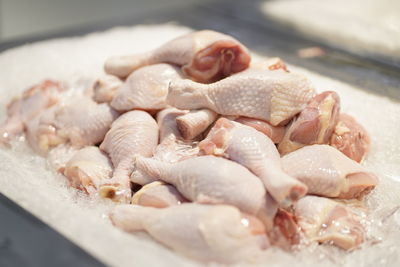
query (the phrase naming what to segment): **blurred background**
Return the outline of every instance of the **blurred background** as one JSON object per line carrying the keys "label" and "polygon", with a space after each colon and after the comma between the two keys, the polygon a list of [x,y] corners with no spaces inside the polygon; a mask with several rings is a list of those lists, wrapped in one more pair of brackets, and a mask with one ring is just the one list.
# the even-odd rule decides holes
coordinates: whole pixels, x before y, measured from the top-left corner
{"label": "blurred background", "polygon": [[[170,0],[166,1],[152,0],[36,0],[0,0],[0,43],[42,36],[87,28],[96,29],[95,25],[102,25],[101,29],[108,25],[126,24],[121,20],[148,14],[150,18],[156,12],[166,13],[178,9],[182,10],[198,5],[206,5],[212,9],[225,9],[231,12],[240,19],[250,18],[264,24],[275,22],[308,38],[358,54],[369,54],[400,66],[400,0],[264,0],[231,1],[214,0]],[[241,7],[235,10],[233,6]]]}
{"label": "blurred background", "polygon": [[37,35],[46,35],[48,34],[103,22],[112,21],[122,17],[128,17],[163,9],[165,10],[172,9],[205,1],[199,0],[170,0],[166,1],[152,0],[53,0],[0,0],[0,42],[9,41]]}
{"label": "blurred background", "polygon": [[[77,36],[93,32],[106,30],[116,26],[132,26],[138,24],[159,24],[172,22],[196,29],[212,29],[233,35],[254,51],[265,56],[277,56],[292,64],[299,65],[326,75],[376,91],[381,92],[400,99],[399,87],[400,71],[400,0],[248,0],[244,1],[236,0],[95,0],[0,0],[0,52],[27,43],[54,38]],[[381,73],[386,76],[376,81]]]}

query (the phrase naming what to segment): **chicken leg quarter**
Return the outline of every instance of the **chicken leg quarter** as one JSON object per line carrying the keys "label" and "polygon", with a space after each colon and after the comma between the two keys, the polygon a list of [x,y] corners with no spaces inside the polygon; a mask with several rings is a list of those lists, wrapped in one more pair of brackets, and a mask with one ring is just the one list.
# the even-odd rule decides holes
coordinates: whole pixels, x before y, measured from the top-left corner
{"label": "chicken leg quarter", "polygon": [[180,109],[196,109],[207,108],[212,110],[219,114],[228,115],[243,116],[265,120],[275,126],[282,123],[285,123],[303,109],[314,94],[314,90],[309,81],[303,76],[290,73],[267,71],[249,71],[244,74],[231,76],[222,80],[208,85],[194,82],[190,80],[175,80],[170,84],[169,91],[167,98],[167,103]]}
{"label": "chicken leg quarter", "polygon": [[250,62],[250,56],[247,48],[235,39],[230,36],[217,32],[209,30],[204,30],[187,34],[179,37],[168,42],[156,49],[145,53],[125,56],[110,57],[105,64],[105,72],[115,75],[122,78],[126,77],[135,70],[144,66],[162,63],[168,63],[180,66],[184,74],[199,82],[212,82],[247,68]]}

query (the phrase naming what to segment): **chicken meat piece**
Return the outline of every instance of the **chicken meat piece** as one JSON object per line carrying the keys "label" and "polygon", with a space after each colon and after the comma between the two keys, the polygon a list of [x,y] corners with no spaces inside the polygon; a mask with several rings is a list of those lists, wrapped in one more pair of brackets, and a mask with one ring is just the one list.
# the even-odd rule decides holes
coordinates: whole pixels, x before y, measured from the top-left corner
{"label": "chicken meat piece", "polygon": [[345,250],[350,250],[359,246],[365,239],[365,229],[361,223],[362,217],[362,211],[349,207],[327,198],[315,196],[306,196],[298,201],[294,206],[294,213],[298,224],[307,238],[311,241],[316,241],[320,243],[331,243]]}
{"label": "chicken meat piece", "polygon": [[155,120],[147,112],[136,110],[125,113],[112,123],[111,128],[107,133],[99,148],[104,151],[109,155],[114,167],[114,171],[112,179],[107,181],[100,186],[99,194],[103,197],[110,198],[116,201],[126,202],[130,201],[131,195],[130,182],[129,177],[133,169],[133,160],[136,155],[141,155],[145,157],[151,157],[158,143],[158,126]]}
{"label": "chicken meat piece", "polygon": [[357,198],[358,199],[369,193],[378,184],[378,178],[372,173],[366,170],[363,166],[347,157],[336,149],[328,145],[314,145],[307,146],[285,155],[282,159],[283,170],[291,176],[296,178],[308,186],[308,194],[313,194],[328,197],[333,197],[347,199]]}
{"label": "chicken meat piece", "polygon": [[285,173],[282,169],[280,156],[273,142],[266,136],[253,128],[244,125],[221,117],[210,131],[208,135],[199,145],[201,152],[207,155],[223,156],[236,162],[244,166],[260,178],[267,190],[278,203],[283,206],[288,206],[293,202],[304,196],[307,192],[307,187],[301,182]]}
{"label": "chicken meat piece", "polygon": [[14,137],[23,133],[26,129],[28,123],[46,109],[58,103],[61,94],[65,89],[60,83],[50,80],[45,80],[23,92],[22,96],[14,99],[7,105],[7,119],[0,127],[0,144],[7,144]]}
{"label": "chicken meat piece", "polygon": [[105,64],[105,72],[115,75],[122,78],[126,77],[135,70],[142,67],[159,63],[167,63],[179,65],[184,74],[197,81],[205,83],[215,81],[247,68],[250,62],[250,55],[246,47],[232,37],[221,33],[209,30],[202,30],[183,35],[168,42],[156,49],[145,53],[126,56],[118,56],[109,58]]}
{"label": "chicken meat piece", "polygon": [[285,127],[283,126],[274,126],[267,122],[262,120],[245,117],[239,117],[235,119],[235,121],[251,127],[255,129],[269,137],[275,144],[278,144],[282,140],[285,133]]}
{"label": "chicken meat piece", "polygon": [[64,174],[65,167],[68,162],[80,149],[66,144],[62,144],[62,145],[57,146],[49,151],[50,152],[46,155],[47,157],[47,164],[49,168],[50,169],[55,172],[58,173]]}
{"label": "chicken meat piece", "polygon": [[144,186],[138,191],[133,195],[131,203],[139,205],[144,206],[159,208],[163,208],[168,207],[174,205],[178,205],[184,202],[188,202],[185,199],[174,186],[165,183],[161,181],[155,181]]}
{"label": "chicken meat piece", "polygon": [[186,140],[192,140],[199,135],[205,131],[217,118],[218,114],[211,110],[207,109],[202,109],[198,110],[193,110],[186,114],[180,116],[176,118],[176,123],[180,133],[182,137]]}
{"label": "chicken meat piece", "polygon": [[119,114],[105,103],[99,104],[95,102],[87,96],[78,95],[68,98],[64,103],[60,103],[43,113],[40,117],[37,122],[33,121],[29,131],[29,138],[31,145],[37,148],[39,153],[43,154],[47,153],[49,149],[58,145],[67,143],[72,146],[80,148],[85,146],[98,144],[103,140],[113,121],[117,118]]}
{"label": "chicken meat piece", "polygon": [[186,110],[181,110],[171,107],[169,108],[163,109],[162,111],[158,112],[157,117],[157,121],[159,128],[160,134],[159,138],[160,144],[167,141],[167,142],[171,141],[175,142],[177,140],[183,140],[183,137],[181,135],[176,122],[176,118],[183,115],[188,113],[190,111]]}
{"label": "chicken meat piece", "polygon": [[131,205],[118,205],[110,215],[111,221],[119,228],[127,232],[146,231],[149,235],[162,244],[188,257],[193,258],[202,262],[216,262],[226,264],[232,263],[248,259],[252,259],[269,246],[268,238],[265,234],[265,229],[261,222],[253,216],[242,213],[235,207],[223,205],[204,205],[193,203],[180,204],[161,209]]}
{"label": "chicken meat piece", "polygon": [[300,244],[301,237],[300,228],[297,223],[295,216],[290,212],[284,209],[279,208],[274,219],[274,227],[272,231],[268,233],[268,236],[272,246],[276,246],[282,249],[287,251],[291,251],[294,245]]}
{"label": "chicken meat piece", "polygon": [[134,171],[131,176],[132,182],[139,184],[146,184],[155,180],[161,180],[174,185],[181,194],[190,201],[206,204],[226,204],[235,206],[244,212],[257,216],[261,219],[269,230],[272,226],[272,221],[277,208],[276,204],[266,191],[260,179],[254,175],[244,167],[234,162],[222,158],[211,156],[201,156],[180,161],[172,164],[142,157],[136,157]]}
{"label": "chicken meat piece", "polygon": [[275,126],[286,123],[304,108],[314,95],[314,90],[308,79],[303,76],[290,73],[270,71],[260,71],[254,70],[242,75],[234,75],[217,82],[210,84],[203,84],[188,80],[175,80],[170,84],[169,91],[167,98],[167,103],[180,109],[196,109],[207,108],[212,110],[219,114],[226,115],[243,116],[265,120]]}
{"label": "chicken meat piece", "polygon": [[106,75],[96,80],[96,81],[93,85],[93,99],[98,103],[110,103],[117,92],[122,85],[123,83],[118,77],[111,75]]}
{"label": "chicken meat piece", "polygon": [[124,111],[136,109],[149,110],[159,110],[166,107],[166,99],[168,92],[168,86],[171,80],[182,78],[179,69],[175,66],[168,64],[157,64],[155,65],[145,66],[131,73],[118,91],[111,102],[111,106],[117,110]]}
{"label": "chicken meat piece", "polygon": [[160,133],[160,144],[156,148],[154,155],[154,159],[155,158],[162,161],[171,163],[175,162],[192,157],[197,156],[199,149],[198,151],[197,143],[189,141],[185,141],[181,135],[178,128],[176,119],[181,116],[189,112],[186,110],[179,110],[175,108],[168,108],[161,111],[157,114],[157,122],[159,127]]}
{"label": "chicken meat piece", "polygon": [[290,72],[289,71],[285,63],[281,58],[277,57],[272,57],[274,58],[270,58],[256,62],[252,62],[248,70],[256,70],[254,69],[261,70],[267,70],[274,71],[278,70],[286,72]]}
{"label": "chicken meat piece", "polygon": [[370,140],[369,136],[367,132],[354,118],[349,115],[341,113],[339,117],[339,121],[336,126],[330,140],[330,145],[334,147],[351,159],[356,161],[361,162],[368,152],[370,144]]}
{"label": "chicken meat piece", "polygon": [[328,144],[339,118],[340,104],[340,99],[337,93],[331,91],[327,91],[315,96],[310,102],[305,109],[301,111],[299,115],[288,127],[282,141],[279,143],[278,150],[283,155],[298,149],[307,145],[318,144]]}
{"label": "chicken meat piece", "polygon": [[100,185],[107,180],[111,178],[113,170],[112,164],[107,155],[103,152],[96,146],[88,146],[76,152],[73,156],[67,163],[64,170],[64,175],[68,178],[71,186],[84,191],[90,195],[95,195]]}

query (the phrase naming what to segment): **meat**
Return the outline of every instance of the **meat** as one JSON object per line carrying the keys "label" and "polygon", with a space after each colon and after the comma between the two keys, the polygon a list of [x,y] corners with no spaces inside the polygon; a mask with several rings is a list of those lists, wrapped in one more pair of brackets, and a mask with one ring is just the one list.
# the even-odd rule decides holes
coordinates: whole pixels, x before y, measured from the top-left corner
{"label": "meat", "polygon": [[144,206],[159,208],[163,208],[174,205],[178,205],[182,203],[187,201],[173,186],[160,181],[155,181],[144,186],[138,191],[133,195],[131,203],[139,205]]}
{"label": "meat", "polygon": [[93,85],[93,99],[98,103],[110,103],[112,100],[118,89],[122,86],[123,82],[117,77],[112,75],[106,75],[96,80],[96,81]]}
{"label": "meat", "polygon": [[377,185],[378,181],[377,177],[372,173],[368,171],[362,166],[356,162],[350,159],[333,147],[326,145],[313,145],[304,147],[288,154],[282,158],[282,164],[284,171],[291,176],[296,178],[308,186],[308,194],[313,194],[322,196],[348,199],[355,198],[360,198],[371,191]]}
{"label": "meat", "polygon": [[353,249],[360,245],[365,240],[365,229],[361,223],[362,217],[362,212],[356,209],[339,203],[330,199],[314,196],[306,196],[298,201],[294,206],[295,214],[298,224],[308,239],[322,243],[332,243],[341,248],[348,250]]}
{"label": "meat", "polygon": [[270,58],[256,62],[252,62],[248,70],[252,70],[256,69],[261,70],[267,70],[274,71],[278,70],[286,72],[289,72],[285,63],[281,58],[277,57],[272,57],[274,58]]}
{"label": "meat", "polygon": [[132,205],[123,205],[117,206],[110,216],[112,223],[126,232],[145,231],[156,240],[170,248],[184,255],[198,260],[202,262],[216,262],[226,264],[232,263],[246,259],[253,259],[256,255],[269,246],[264,227],[260,221],[252,216],[244,214],[234,207],[222,205],[204,205],[192,203],[172,206],[162,209]]}
{"label": "meat", "polygon": [[0,127],[0,144],[6,144],[14,137],[23,133],[26,129],[29,122],[39,115],[46,109],[58,103],[61,94],[65,89],[60,83],[50,80],[44,80],[44,81],[30,88],[24,92],[21,97],[13,99],[7,106],[7,119]]}
{"label": "meat", "polygon": [[232,205],[249,214],[255,215],[261,219],[269,230],[272,226],[272,221],[276,211],[276,204],[267,194],[261,181],[244,167],[234,162],[224,159],[212,156],[202,156],[185,160],[172,164],[162,162],[152,159],[141,157],[136,157],[135,162],[135,170],[132,174],[131,178],[132,182],[140,184],[146,184],[155,180],[162,180],[175,186],[184,197],[191,201],[206,204],[227,204]]}
{"label": "meat", "polygon": [[47,153],[49,149],[60,144],[68,143],[79,148],[89,145],[94,145],[102,141],[105,135],[110,128],[113,121],[117,118],[119,114],[111,108],[106,103],[98,104],[88,97],[80,95],[76,95],[67,99],[61,104],[54,106],[53,108],[42,114],[36,127],[31,128],[31,142],[37,143],[37,147],[41,153]]}
{"label": "meat", "polygon": [[343,153],[351,159],[356,161],[361,162],[366,155],[369,150],[370,140],[369,136],[367,132],[354,118],[349,115],[341,113],[339,117],[339,121],[336,126],[330,140],[330,145],[334,147]]}
{"label": "meat", "polygon": [[153,155],[154,150],[158,143],[158,126],[155,120],[146,112],[135,110],[124,114],[114,121],[111,127],[100,146],[100,149],[106,152],[109,156],[115,169],[111,180],[101,185],[99,192],[101,196],[124,202],[130,200],[131,193],[129,177],[133,169],[132,161],[135,155],[141,155],[145,157],[149,157]]}
{"label": "meat", "polygon": [[95,146],[88,146],[76,152],[73,156],[67,163],[65,167],[64,174],[69,180],[71,185],[76,188],[83,190],[88,194],[93,195],[97,193],[99,186],[107,180],[111,178],[113,170],[112,164],[108,157],[99,148]]}
{"label": "meat", "polygon": [[179,161],[183,159],[195,156],[198,154],[198,148],[196,143],[184,141],[178,129],[176,118],[183,115],[189,111],[180,110],[173,108],[168,108],[161,111],[157,115],[157,122],[159,126],[160,132],[160,144],[156,148],[154,155],[154,159],[155,158],[162,161],[171,163]]}
{"label": "meat", "polygon": [[117,110],[124,111],[135,109],[152,110],[158,110],[166,107],[166,99],[168,91],[168,85],[172,79],[176,79],[181,78],[179,69],[175,66],[167,64],[157,64],[155,65],[145,66],[133,72],[118,90],[111,103],[111,106]]}
{"label": "meat", "polygon": [[328,144],[339,118],[340,100],[339,96],[334,91],[327,91],[315,96],[310,102],[304,110],[302,110],[298,117],[289,125],[283,139],[279,144],[278,149],[281,154],[286,154],[307,145],[318,144]]}
{"label": "meat", "polygon": [[202,152],[207,154],[223,156],[237,162],[246,167],[261,179],[267,190],[278,203],[284,206],[288,206],[293,202],[304,196],[307,191],[307,187],[302,183],[286,174],[281,168],[281,161],[280,156],[273,142],[267,136],[252,128],[224,118],[220,118],[211,130],[206,139],[200,142],[199,146]]}
{"label": "meat", "polygon": [[[340,99],[337,93],[328,91],[317,94],[312,84],[306,77],[290,72],[280,57],[250,63],[250,52],[235,38],[206,29],[181,36],[153,50],[143,53],[109,58],[104,65],[106,73],[91,84],[87,83],[73,85],[66,92],[58,82],[46,81],[30,89],[7,106],[7,122],[0,127],[0,144],[9,142],[13,137],[24,132],[28,142],[34,150],[47,158],[48,165],[57,172],[64,174],[72,186],[91,196],[99,196],[123,203],[109,203],[115,208],[109,216],[114,225],[128,232],[145,231],[162,244],[184,255],[201,261],[201,264],[248,265],[242,259],[253,261],[267,248],[272,246],[289,251],[300,249],[311,243],[333,244],[346,250],[357,248],[366,238],[365,226],[371,223],[360,202],[378,183],[378,178],[359,163],[368,151],[370,141],[365,129],[350,116],[340,113]],[[20,149],[18,140],[17,155]]]}
{"label": "meat", "polygon": [[182,140],[183,138],[180,133],[176,122],[176,118],[183,115],[188,113],[190,111],[186,110],[181,110],[174,108],[167,108],[157,113],[157,122],[159,127],[160,133],[160,137],[159,139],[161,144],[165,142],[170,140],[174,142],[178,140]]}
{"label": "meat", "polygon": [[314,95],[314,90],[309,81],[303,76],[290,73],[271,71],[260,71],[254,70],[242,75],[235,75],[214,83],[208,85],[194,82],[189,80],[180,80],[174,81],[170,84],[169,91],[167,98],[167,103],[180,109],[195,109],[208,108],[220,114],[224,115],[245,116],[264,120],[270,123],[274,126],[287,123],[289,120],[304,108]]}
{"label": "meat", "polygon": [[217,118],[218,114],[208,109],[201,109],[199,110],[193,110],[186,114],[180,116],[176,118],[176,123],[180,133],[182,137],[186,140],[192,140],[197,136],[205,131]]}
{"label": "meat", "polygon": [[282,140],[285,133],[285,127],[281,126],[273,126],[269,123],[265,121],[246,117],[239,117],[234,120],[236,121],[243,124],[251,127],[264,134],[270,138],[275,144],[279,143]]}
{"label": "meat", "polygon": [[168,63],[180,66],[184,74],[197,81],[206,83],[215,81],[234,73],[241,71],[247,68],[250,62],[250,56],[248,50],[238,41],[230,36],[217,32],[209,30],[203,30],[190,33],[179,37],[168,42],[156,49],[145,53],[126,56],[118,56],[109,58],[105,64],[105,72],[115,75],[122,78],[126,77],[135,70],[142,67],[159,63]]}

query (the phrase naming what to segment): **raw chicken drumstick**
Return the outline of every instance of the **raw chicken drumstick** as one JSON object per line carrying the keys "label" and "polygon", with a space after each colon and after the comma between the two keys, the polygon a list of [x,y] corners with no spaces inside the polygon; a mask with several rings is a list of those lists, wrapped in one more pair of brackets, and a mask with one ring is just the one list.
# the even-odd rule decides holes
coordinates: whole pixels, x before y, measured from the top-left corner
{"label": "raw chicken drumstick", "polygon": [[336,126],[330,140],[330,145],[336,148],[350,158],[358,162],[361,162],[367,153],[369,149],[370,141],[369,136],[367,132],[354,118],[349,115],[341,113],[339,117],[339,121]]}
{"label": "raw chicken drumstick", "polygon": [[236,121],[243,124],[251,127],[255,129],[269,137],[275,144],[279,143],[282,140],[285,133],[285,127],[281,126],[273,126],[269,123],[265,121],[262,120],[245,117],[239,117],[234,120]]}
{"label": "raw chicken drumstick", "polygon": [[199,110],[193,110],[186,114],[180,116],[176,118],[176,123],[181,135],[185,140],[189,140],[193,139],[197,136],[205,131],[217,118],[218,114],[208,109],[201,109]]}
{"label": "raw chicken drumstick", "polygon": [[139,205],[144,206],[159,208],[163,208],[174,205],[177,205],[187,201],[177,190],[174,186],[165,183],[161,181],[155,181],[144,186],[138,191],[133,195],[131,203]]}
{"label": "raw chicken drumstick", "polygon": [[229,75],[243,70],[247,68],[250,62],[250,55],[246,47],[230,36],[217,32],[208,30],[194,32],[181,36],[166,43],[157,49],[144,53],[127,56],[118,56],[109,58],[105,64],[105,72],[115,75],[122,78],[126,77],[135,70],[144,66],[160,63],[168,63],[180,66],[184,74],[199,82],[213,82]]}
{"label": "raw chicken drumstick", "polygon": [[362,216],[356,209],[339,203],[330,199],[314,196],[306,196],[298,201],[294,206],[296,220],[304,233],[306,238],[308,238],[312,241],[316,241],[322,243],[332,243],[337,246],[346,250],[353,249],[360,245],[365,240],[365,230],[361,223]]}
{"label": "raw chicken drumstick", "polygon": [[156,122],[147,112],[135,110],[126,113],[119,117],[112,125],[110,131],[109,130],[99,148],[107,152],[115,168],[112,179],[101,185],[99,192],[101,196],[124,202],[130,200],[131,193],[129,177],[133,169],[133,165],[132,161],[135,155],[141,155],[145,157],[149,157],[153,155],[154,150],[158,143],[158,127]]}
{"label": "raw chicken drumstick", "polygon": [[196,144],[190,141],[188,142],[184,141],[180,133],[176,122],[176,118],[189,112],[190,111],[184,110],[179,110],[175,108],[168,108],[161,111],[157,114],[157,122],[159,127],[160,133],[160,144],[156,148],[154,155],[154,159],[155,158],[162,161],[171,163],[179,161],[186,158],[197,156],[198,152],[198,148]]}
{"label": "raw chicken drumstick", "polygon": [[314,194],[322,196],[348,199],[355,198],[360,198],[371,191],[377,185],[378,181],[377,177],[373,174],[367,171],[363,166],[347,157],[336,149],[328,145],[313,145],[304,147],[288,154],[282,158],[282,165],[285,172],[301,181],[307,185],[309,194]]}
{"label": "raw chicken drumstick", "polygon": [[89,194],[92,195],[96,193],[100,185],[112,177],[113,167],[111,162],[105,153],[101,151],[98,147],[94,146],[88,146],[76,152],[72,158],[68,161],[65,167],[64,174],[69,180],[72,186],[79,189],[83,190]]}
{"label": "raw chicken drumstick", "polygon": [[60,93],[65,90],[60,83],[49,80],[46,80],[30,88],[24,92],[21,97],[13,99],[7,106],[7,119],[0,127],[0,144],[9,142],[14,137],[19,134],[22,134],[27,127],[27,124],[33,119],[41,114],[46,109],[58,103],[60,97]]}
{"label": "raw chicken drumstick", "polygon": [[304,196],[307,191],[307,187],[296,179],[291,177],[282,170],[280,156],[273,142],[266,136],[260,132],[252,128],[225,118],[220,118],[204,140],[200,142],[199,146],[202,152],[209,155],[223,156],[237,162],[246,167],[261,179],[267,190],[278,203],[284,206],[288,206],[293,202]]}
{"label": "raw chicken drumstick", "polygon": [[159,134],[159,138],[160,144],[164,143],[165,141],[170,142],[170,140],[174,142],[178,140],[182,140],[183,138],[180,133],[176,122],[176,118],[183,115],[188,113],[190,111],[186,110],[181,110],[171,107],[169,108],[164,109],[157,113],[157,121],[159,128],[160,133]]}
{"label": "raw chicken drumstick", "polygon": [[105,103],[99,104],[95,102],[89,97],[80,95],[68,98],[65,103],[59,104],[55,106],[43,113],[38,121],[37,127],[30,127],[28,135],[28,139],[37,144],[31,144],[35,147],[36,145],[41,153],[45,153],[51,148],[61,144],[67,143],[79,148],[89,145],[95,145],[103,140],[113,121],[117,118],[119,114]]}
{"label": "raw chicken drumstick", "polygon": [[118,90],[111,103],[111,106],[117,110],[124,111],[136,109],[151,110],[158,110],[166,107],[166,99],[168,92],[168,85],[171,80],[181,78],[179,69],[175,66],[168,64],[157,64],[155,65],[145,66],[133,72]]}
{"label": "raw chicken drumstick", "polygon": [[131,205],[118,205],[110,215],[112,223],[126,232],[145,231],[155,239],[164,245],[184,255],[198,260],[204,262],[217,262],[227,264],[236,262],[245,259],[252,259],[269,246],[269,243],[262,223],[255,217],[241,213],[237,208],[231,206],[221,205],[204,205],[192,203],[172,206],[161,209]]}
{"label": "raw chicken drumstick", "polygon": [[118,77],[111,75],[106,75],[96,80],[96,81],[93,85],[93,99],[98,103],[110,103],[120,87],[121,87],[123,83]]}
{"label": "raw chicken drumstick", "polygon": [[299,115],[288,127],[282,141],[279,144],[278,149],[281,154],[285,154],[298,149],[307,145],[318,144],[328,144],[339,118],[340,100],[338,94],[332,91],[327,91],[315,96],[310,102],[305,109],[301,111]]}
{"label": "raw chicken drumstick", "polygon": [[207,108],[212,110],[219,114],[226,115],[243,116],[265,120],[275,126],[286,123],[294,116],[304,108],[314,95],[314,90],[308,79],[300,75],[289,73],[273,71],[249,71],[242,75],[234,75],[217,82],[210,84],[203,84],[188,80],[175,80],[170,84],[169,91],[167,98],[167,103],[180,109],[194,109]]}
{"label": "raw chicken drumstick", "polygon": [[266,192],[262,183],[259,178],[254,175],[244,167],[234,162],[222,158],[211,156],[204,156],[192,158],[172,164],[162,162],[152,159],[137,156],[135,160],[135,169],[131,176],[131,181],[140,184],[146,184],[155,180],[161,180],[174,185],[183,196],[189,200],[200,203],[207,204],[227,204],[235,206],[244,212],[254,215],[260,218],[266,226],[267,230],[272,227],[272,221],[276,211],[276,204]]}

